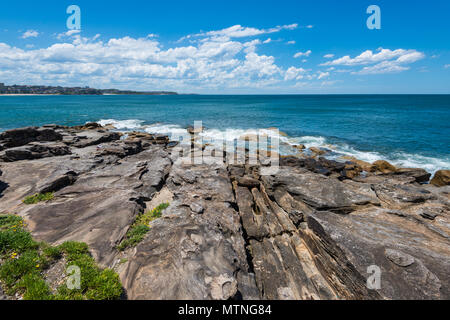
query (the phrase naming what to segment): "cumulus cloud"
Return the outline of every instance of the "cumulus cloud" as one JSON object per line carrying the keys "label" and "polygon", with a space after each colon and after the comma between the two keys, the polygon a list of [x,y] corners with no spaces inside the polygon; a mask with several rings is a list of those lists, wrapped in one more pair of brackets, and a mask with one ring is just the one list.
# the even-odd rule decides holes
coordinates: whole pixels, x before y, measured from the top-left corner
{"label": "cumulus cloud", "polygon": [[324,58],[329,59],[333,58],[335,55],[333,54],[327,54],[323,56]]}
{"label": "cumulus cloud", "polygon": [[105,87],[115,86],[121,88],[146,89],[177,89],[196,90],[200,86],[204,88],[261,87],[271,85],[283,81],[286,70],[276,64],[274,56],[256,53],[257,46],[263,43],[258,39],[247,41],[236,41],[226,37],[205,38],[193,45],[177,46],[165,49],[155,37],[136,38],[128,37],[110,39],[106,41],[100,40],[99,35],[89,38],[77,34],[65,35],[71,38],[44,48],[34,49],[30,48],[22,49],[0,42],[0,77],[14,83],[30,83],[67,85],[80,84]]}
{"label": "cumulus cloud", "polygon": [[293,40],[290,41],[287,41],[286,44],[290,44],[288,45],[294,44],[297,42]]}
{"label": "cumulus cloud", "polygon": [[291,80],[298,80],[303,79],[306,72],[307,72],[306,70],[302,68],[291,67],[287,69],[284,79],[288,81]]}
{"label": "cumulus cloud", "polygon": [[408,50],[404,49],[398,49],[394,50],[379,48],[377,54],[370,50],[365,51],[359,55],[353,58],[347,55],[337,59],[323,63],[322,66],[359,66],[366,65],[362,70],[351,72],[354,74],[370,74],[393,73],[409,70],[408,65],[424,58],[425,56],[423,53],[412,49]]}
{"label": "cumulus cloud", "polygon": [[297,52],[294,56],[294,58],[298,58],[303,56],[305,57],[309,57],[312,52],[311,50],[307,50],[306,52]]}
{"label": "cumulus cloud", "polygon": [[28,30],[22,34],[21,38],[25,39],[29,38],[36,37],[39,35],[39,32],[35,30]]}

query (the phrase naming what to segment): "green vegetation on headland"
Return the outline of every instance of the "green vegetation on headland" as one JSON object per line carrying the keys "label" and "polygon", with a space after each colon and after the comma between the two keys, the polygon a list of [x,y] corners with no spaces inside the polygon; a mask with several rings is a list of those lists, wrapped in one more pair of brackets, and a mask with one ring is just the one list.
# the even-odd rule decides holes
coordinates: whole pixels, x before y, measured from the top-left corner
{"label": "green vegetation on headland", "polygon": [[28,204],[35,204],[39,202],[51,200],[54,198],[54,194],[51,192],[47,193],[45,193],[43,194],[39,193],[31,196],[27,196],[23,201],[23,203]]}
{"label": "green vegetation on headland", "polygon": [[121,251],[125,250],[127,248],[132,247],[136,245],[143,240],[145,236],[150,229],[149,225],[152,221],[161,217],[162,215],[162,211],[168,207],[170,203],[162,203],[153,209],[149,211],[138,216],[136,220],[133,224],[128,231],[124,240],[120,244],[117,248]]}
{"label": "green vegetation on headland", "polygon": [[56,95],[126,95],[177,95],[177,92],[163,91],[154,91],[142,92],[126,90],[110,89],[97,89],[86,87],[63,87],[59,86],[19,85],[6,86],[2,83],[0,83],[0,94],[33,94]]}
{"label": "green vegetation on headland", "polygon": [[[27,300],[106,300],[119,299],[123,291],[119,277],[112,269],[102,269],[98,267],[89,252],[87,244],[76,242],[66,242],[58,246],[51,246],[47,243],[34,241],[30,233],[26,230],[26,226],[21,217],[14,215],[0,215],[0,281],[5,293],[11,296],[18,294]],[[65,270],[73,265],[80,269],[80,284],[71,290],[67,285],[67,280],[60,284],[52,291],[45,278],[45,271],[58,262],[65,262]]]}

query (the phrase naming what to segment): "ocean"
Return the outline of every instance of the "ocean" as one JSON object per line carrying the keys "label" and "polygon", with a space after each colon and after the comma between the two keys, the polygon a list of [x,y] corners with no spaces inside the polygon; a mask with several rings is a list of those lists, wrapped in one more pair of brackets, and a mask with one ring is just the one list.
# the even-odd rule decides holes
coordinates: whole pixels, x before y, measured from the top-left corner
{"label": "ocean", "polygon": [[[201,120],[206,130],[203,135],[211,137],[226,135],[226,139],[232,140],[257,129],[275,127],[288,135],[279,136],[283,145],[303,144],[307,147],[326,147],[333,150],[330,157],[338,159],[345,155],[372,162],[383,158],[398,166],[423,168],[431,172],[441,169],[450,169],[450,95],[194,95],[160,96],[119,95],[115,96],[0,96],[0,131],[27,126],[36,126],[52,123],[64,125],[79,125],[88,122],[98,122],[102,124],[112,124],[120,131],[139,130],[155,133],[171,134],[183,131],[185,127]],[[289,154],[289,148],[285,148],[281,153]]]}

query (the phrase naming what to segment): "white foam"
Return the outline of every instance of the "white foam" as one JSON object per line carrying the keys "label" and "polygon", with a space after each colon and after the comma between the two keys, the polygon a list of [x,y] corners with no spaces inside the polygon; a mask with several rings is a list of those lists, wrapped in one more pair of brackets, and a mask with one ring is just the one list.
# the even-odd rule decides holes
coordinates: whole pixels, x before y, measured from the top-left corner
{"label": "white foam", "polygon": [[124,120],[106,119],[101,119],[101,120],[97,122],[99,124],[103,126],[107,125],[111,125],[115,127],[115,128],[119,130],[124,129],[129,129],[134,130],[141,129],[144,122],[143,120],[132,119],[128,120]]}
{"label": "white foam", "polygon": [[158,124],[149,125],[145,127],[144,131],[155,134],[164,134],[169,136],[170,137],[173,135],[183,135],[188,133],[187,130],[177,125],[166,124],[156,123]]}
{"label": "white foam", "polygon": [[[270,129],[245,129],[231,128],[224,130],[210,128],[212,129],[205,129],[198,136],[207,142],[213,145],[223,144],[223,142],[230,142],[242,139],[246,136],[255,136],[259,134],[272,139],[279,139],[280,145],[280,154],[288,154],[295,151],[289,147],[294,145],[303,144],[308,148],[315,147],[320,147],[334,150],[329,158],[339,160],[343,156],[351,156],[364,161],[372,163],[378,160],[385,160],[399,167],[422,168],[433,174],[438,170],[450,168],[450,157],[442,159],[415,154],[401,153],[394,153],[387,156],[381,154],[375,151],[360,151],[346,144],[337,144],[331,146],[325,137],[319,136],[311,136],[289,137],[281,135],[278,131]],[[107,119],[98,121],[99,124],[104,125],[110,124],[120,130],[128,129],[137,130],[141,130],[150,133],[167,135],[172,139],[180,141],[180,137],[187,137],[185,142],[190,142],[190,137],[186,129],[176,124],[168,124],[158,123],[150,125],[143,125],[144,121],[132,119],[130,120],[121,120]]]}

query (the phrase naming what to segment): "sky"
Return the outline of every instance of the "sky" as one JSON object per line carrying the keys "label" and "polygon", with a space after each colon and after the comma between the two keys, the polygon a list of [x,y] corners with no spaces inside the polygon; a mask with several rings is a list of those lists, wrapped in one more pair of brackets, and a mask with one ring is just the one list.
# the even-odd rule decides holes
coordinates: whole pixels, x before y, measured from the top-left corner
{"label": "sky", "polygon": [[[319,0],[313,1],[287,0],[167,1],[83,1],[35,1],[23,0],[9,3],[0,10],[0,81],[8,85],[19,84],[77,86],[139,90],[168,90],[183,93],[218,94],[292,94],[381,93],[450,93],[450,0],[419,1],[415,0]],[[67,21],[70,16],[66,10],[71,4],[80,7],[81,30],[68,30]],[[377,5],[380,9],[380,29],[369,29],[367,7]]]}

